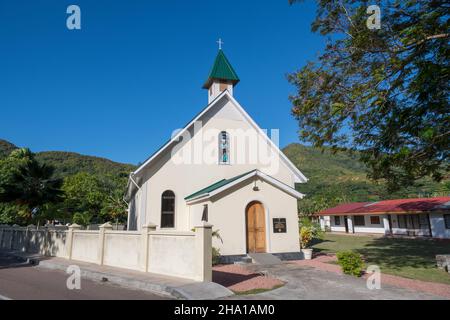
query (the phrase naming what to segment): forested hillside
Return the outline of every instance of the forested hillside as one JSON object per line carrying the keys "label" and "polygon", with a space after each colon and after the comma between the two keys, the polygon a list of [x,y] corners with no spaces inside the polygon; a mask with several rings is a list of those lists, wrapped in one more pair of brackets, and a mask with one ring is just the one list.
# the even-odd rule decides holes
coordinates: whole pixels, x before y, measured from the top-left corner
{"label": "forested hillside", "polygon": [[328,150],[322,152],[321,150],[294,143],[287,146],[282,150],[286,155],[309,179],[308,183],[299,185],[298,189],[302,192],[308,195],[308,198],[314,197],[331,198],[340,198],[339,201],[365,201],[396,198],[419,197],[425,197],[448,194],[450,190],[449,180],[446,179],[440,183],[433,182],[429,179],[423,179],[419,181],[414,185],[395,193],[387,193],[385,186],[382,182],[375,183],[367,179],[365,165],[358,161],[357,154],[351,156],[346,153],[340,153],[334,154]]}
{"label": "forested hillside", "polygon": [[[80,172],[86,172],[92,174],[103,175],[126,176],[135,169],[134,165],[115,162],[105,158],[83,155],[74,152],[56,151],[36,152],[36,158],[40,161],[55,167],[55,176],[62,178]],[[12,150],[17,149],[17,146],[7,141],[0,139],[0,158],[8,155]]]}

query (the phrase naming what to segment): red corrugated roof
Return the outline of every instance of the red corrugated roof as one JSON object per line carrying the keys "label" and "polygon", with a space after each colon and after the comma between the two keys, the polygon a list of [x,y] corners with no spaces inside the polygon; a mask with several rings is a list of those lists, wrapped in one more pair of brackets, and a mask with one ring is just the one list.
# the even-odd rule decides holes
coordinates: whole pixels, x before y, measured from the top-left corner
{"label": "red corrugated roof", "polygon": [[434,198],[397,199],[374,202],[364,202],[343,204],[338,206],[321,211],[318,215],[329,215],[352,214],[394,213],[423,212],[442,210],[450,211],[450,197],[436,197]]}

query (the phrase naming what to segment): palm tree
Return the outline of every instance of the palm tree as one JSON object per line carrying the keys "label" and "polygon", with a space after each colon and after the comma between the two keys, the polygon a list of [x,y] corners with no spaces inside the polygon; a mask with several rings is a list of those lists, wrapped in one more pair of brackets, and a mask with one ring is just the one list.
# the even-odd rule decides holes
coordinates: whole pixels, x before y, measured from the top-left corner
{"label": "palm tree", "polygon": [[117,231],[118,227],[119,220],[127,217],[127,205],[124,201],[121,195],[109,195],[107,199],[104,207],[102,210],[104,215],[111,218],[115,221],[116,229]]}
{"label": "palm tree", "polygon": [[12,202],[18,204],[27,206],[29,210],[28,220],[32,218],[33,213],[38,214],[39,212],[39,208],[48,203],[55,203],[61,201],[62,191],[61,192],[62,179],[56,179],[53,177],[54,171],[54,167],[44,164],[39,164],[39,162],[32,157],[31,160],[19,166],[18,170],[12,176],[7,183],[3,184],[0,190],[0,202]]}

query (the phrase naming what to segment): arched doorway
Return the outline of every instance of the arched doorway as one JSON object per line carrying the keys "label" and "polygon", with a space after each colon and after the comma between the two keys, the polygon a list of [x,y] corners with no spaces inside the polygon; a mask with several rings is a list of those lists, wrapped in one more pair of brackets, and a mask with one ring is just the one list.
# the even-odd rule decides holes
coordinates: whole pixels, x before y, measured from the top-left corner
{"label": "arched doorway", "polygon": [[261,253],[266,252],[266,236],[265,215],[265,211],[263,205],[259,202],[255,201],[248,204],[246,210],[246,230],[247,248],[247,252],[252,253]]}

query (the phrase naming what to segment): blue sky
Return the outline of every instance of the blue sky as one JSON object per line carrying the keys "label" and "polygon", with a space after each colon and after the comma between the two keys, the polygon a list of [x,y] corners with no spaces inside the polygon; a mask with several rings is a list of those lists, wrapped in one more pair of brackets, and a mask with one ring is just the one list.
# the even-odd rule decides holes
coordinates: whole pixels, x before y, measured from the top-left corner
{"label": "blue sky", "polygon": [[[166,1],[118,0],[114,1],[50,0],[35,1],[1,0],[0,5],[0,102],[1,117],[0,137],[20,146],[27,146],[33,151],[60,150],[104,157],[120,162],[137,163],[144,160],[169,138],[172,131],[184,125],[207,104],[207,92],[201,89],[217,53],[217,40],[220,36],[225,43],[222,48],[242,81],[235,88],[235,97],[263,129],[280,128],[280,146],[298,141],[297,125],[290,113],[289,94],[296,92],[286,79],[286,74],[300,68],[309,60],[314,60],[324,45],[324,39],[309,30],[315,15],[315,5],[312,0],[289,7],[288,1],[244,1],[240,0]],[[69,31],[66,27],[66,8],[71,4],[80,5],[82,15],[82,30]]]}

